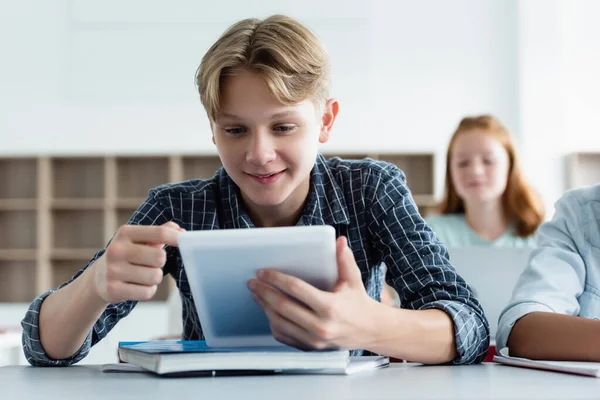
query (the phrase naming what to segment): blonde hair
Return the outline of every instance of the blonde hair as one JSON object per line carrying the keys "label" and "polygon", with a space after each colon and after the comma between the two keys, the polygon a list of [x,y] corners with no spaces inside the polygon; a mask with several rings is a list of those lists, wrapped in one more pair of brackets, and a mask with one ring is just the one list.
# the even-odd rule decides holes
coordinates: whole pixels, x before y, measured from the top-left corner
{"label": "blonde hair", "polygon": [[505,149],[509,158],[509,171],[506,189],[502,199],[505,212],[508,218],[514,223],[517,235],[521,237],[527,237],[533,235],[543,220],[544,212],[543,202],[537,192],[527,183],[521,168],[515,144],[508,130],[493,116],[483,115],[463,118],[459,124],[450,141],[447,152],[445,184],[446,184],[445,197],[439,206],[439,212],[442,214],[465,213],[465,206],[463,200],[458,196],[450,171],[452,152],[453,147],[459,135],[468,132],[479,131],[496,139]]}
{"label": "blonde hair", "polygon": [[272,93],[281,104],[292,105],[311,98],[316,102],[318,107],[324,107],[329,94],[329,61],[326,51],[315,36],[309,30],[296,20],[282,15],[274,15],[263,20],[257,19],[244,19],[229,27],[206,53],[196,73],[196,82],[202,103],[211,122],[215,122],[221,112],[220,97],[224,78],[245,71],[257,72],[264,76]]}

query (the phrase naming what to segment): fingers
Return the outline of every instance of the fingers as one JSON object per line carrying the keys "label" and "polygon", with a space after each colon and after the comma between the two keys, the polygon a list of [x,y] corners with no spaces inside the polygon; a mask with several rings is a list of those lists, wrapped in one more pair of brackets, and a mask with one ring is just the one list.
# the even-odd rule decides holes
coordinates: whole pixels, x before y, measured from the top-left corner
{"label": "fingers", "polygon": [[[266,269],[258,272],[258,282],[271,286],[292,297],[303,303],[308,307],[318,313],[323,311],[323,304],[327,302],[330,297],[330,293],[325,292],[318,289],[306,282],[300,279],[272,269]],[[263,286],[259,286],[261,289]]]}
{"label": "fingers", "polygon": [[285,315],[286,318],[294,323],[304,327],[308,330],[314,331],[318,330],[320,322],[316,314],[305,306],[300,304],[296,301],[280,291],[262,282],[254,280],[251,284],[254,297],[260,302],[261,306],[275,310],[278,314]]}
{"label": "fingers", "polygon": [[157,290],[157,286],[152,286],[140,285],[119,281],[112,281],[107,287],[107,294],[115,300],[110,303],[115,303],[126,300],[145,301],[151,300]]}
{"label": "fingers", "polygon": [[120,228],[118,234],[120,236],[126,238],[131,242],[141,244],[154,244],[167,245],[177,247],[177,240],[178,236],[181,231],[177,224],[170,222],[161,226],[149,226],[129,225],[125,225]]}
{"label": "fingers", "polygon": [[108,263],[116,263],[123,262],[157,268],[162,268],[166,262],[166,252],[164,249],[151,246],[116,241],[107,248],[106,255]]}
{"label": "fingers", "polygon": [[255,301],[259,303],[265,312],[269,320],[271,331],[275,339],[280,342],[296,348],[305,350],[316,349],[322,349],[326,347],[325,343],[319,340],[307,330],[284,317],[274,309],[265,304],[259,297],[255,297]]}
{"label": "fingers", "polygon": [[139,265],[158,268],[161,268],[165,265],[167,256],[165,249],[135,244],[129,245],[125,251],[125,258],[129,263]]}
{"label": "fingers", "polygon": [[161,225],[161,226],[173,229],[180,230],[186,230],[184,229],[179,227],[179,225],[173,221],[169,221],[165,223]]}
{"label": "fingers", "polygon": [[107,279],[110,281],[116,281],[138,285],[155,286],[161,283],[163,278],[163,271],[159,268],[149,268],[144,266],[134,265],[127,263],[117,263],[107,270]]}
{"label": "fingers", "polygon": [[95,285],[99,294],[106,302],[113,303],[124,300],[149,300],[154,294],[163,278],[162,268],[167,260],[167,254],[163,248],[165,245],[176,246],[179,233],[184,230],[175,223],[171,221],[159,226],[149,226],[127,225],[121,227],[107,248],[101,263],[95,263],[96,267]]}

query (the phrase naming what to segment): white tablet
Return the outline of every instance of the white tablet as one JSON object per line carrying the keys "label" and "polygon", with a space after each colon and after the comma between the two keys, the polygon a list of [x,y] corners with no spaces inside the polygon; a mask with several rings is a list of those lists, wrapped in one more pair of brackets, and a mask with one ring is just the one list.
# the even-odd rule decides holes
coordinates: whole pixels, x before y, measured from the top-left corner
{"label": "white tablet", "polygon": [[336,257],[336,239],[334,227],[323,225],[314,226],[238,229],[182,232],[179,236],[178,243],[192,295],[207,344],[212,347],[272,346],[281,344],[273,338],[266,315],[262,309],[253,299],[247,284],[249,280],[255,278],[258,270],[264,268],[273,268],[301,279],[322,290],[331,290],[338,280]]}

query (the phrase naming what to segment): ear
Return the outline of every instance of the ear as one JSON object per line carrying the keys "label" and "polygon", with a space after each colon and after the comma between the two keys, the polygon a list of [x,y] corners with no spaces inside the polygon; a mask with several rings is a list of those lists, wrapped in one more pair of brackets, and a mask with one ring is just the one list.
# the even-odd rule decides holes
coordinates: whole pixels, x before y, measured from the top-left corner
{"label": "ear", "polygon": [[322,118],[322,122],[321,131],[319,137],[319,143],[326,143],[329,139],[330,134],[333,127],[339,111],[339,102],[334,99],[329,99],[326,104],[324,112]]}

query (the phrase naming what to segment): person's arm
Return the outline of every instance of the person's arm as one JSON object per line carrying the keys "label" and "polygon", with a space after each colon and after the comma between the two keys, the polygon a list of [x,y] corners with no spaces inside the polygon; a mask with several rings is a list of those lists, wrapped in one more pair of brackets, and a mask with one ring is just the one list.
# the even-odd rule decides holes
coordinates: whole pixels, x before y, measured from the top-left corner
{"label": "person's arm", "polygon": [[508,345],[510,355],[538,359],[577,360],[591,360],[600,361],[600,352],[595,350],[600,332],[600,321],[588,320],[578,317],[580,310],[578,299],[584,290],[586,271],[586,267],[580,255],[587,252],[587,241],[583,238],[582,223],[580,217],[581,206],[573,194],[569,192],[556,203],[556,211],[552,220],[543,224],[538,230],[537,236],[538,247],[533,251],[527,266],[517,283],[510,303],[500,316],[497,340],[499,349]]}
{"label": "person's arm", "polygon": [[163,226],[131,226],[135,225],[148,225],[159,222],[166,222],[167,218],[151,197],[139,208],[130,221],[131,225],[121,228],[113,238],[107,248],[98,253],[86,267],[80,271],[69,281],[56,290],[52,290],[36,298],[30,306],[22,322],[23,330],[23,346],[26,358],[33,365],[68,365],[78,362],[86,356],[91,346],[103,338],[117,322],[131,311],[138,300],[146,300],[152,297],[163,275],[162,267],[166,260],[163,244],[176,245],[177,225],[173,223]]}
{"label": "person's arm", "polygon": [[[331,348],[362,349],[397,358],[429,364],[438,364],[451,362],[463,364],[481,361],[487,353],[489,341],[489,328],[481,307],[468,287],[449,264],[445,248],[436,240],[419,215],[404,183],[402,173],[396,169],[395,183],[389,176],[376,177],[362,186],[380,189],[375,199],[366,198],[366,210],[375,210],[374,216],[367,217],[371,239],[392,274],[391,285],[400,292],[402,309],[386,306],[369,296],[362,280],[364,272],[360,270],[345,237],[338,237],[336,253],[338,268],[338,281],[331,291],[322,291],[300,279],[271,269],[261,270],[248,284],[255,300],[264,310],[269,320],[272,333],[276,340],[291,346],[303,349],[326,349]],[[386,186],[391,182],[393,187]]]}
{"label": "person's arm", "polygon": [[363,349],[389,356],[429,364],[444,363],[455,358],[456,350],[453,341],[452,321],[443,311],[437,310],[416,311],[399,309],[387,306],[369,296],[361,278],[361,273],[345,237],[340,237],[337,241],[338,282],[331,291],[322,291],[300,279],[271,269],[262,270],[248,284],[255,300],[264,310],[269,320],[272,333],[276,340],[299,349],[328,349],[332,348]]}
{"label": "person's arm", "polygon": [[510,355],[524,358],[544,360],[569,361],[581,361],[600,362],[600,347],[597,340],[600,336],[600,321],[567,315],[544,312],[534,312],[524,316],[515,323],[508,340]]}
{"label": "person's arm", "polygon": [[69,284],[50,294],[41,304],[39,310],[39,338],[40,344],[48,358],[54,360],[69,359],[80,349],[90,334],[94,325],[109,304],[102,299],[95,288],[95,274],[94,269],[99,268],[100,263],[106,263],[103,255],[96,260],[78,277]]}
{"label": "person's arm", "polygon": [[422,360],[432,363],[452,362],[456,364],[468,364],[482,361],[487,353],[489,345],[489,326],[482,308],[471,289],[457,273],[450,263],[447,250],[428,227],[418,212],[401,171],[395,168],[389,171],[385,181],[366,195],[370,200],[371,219],[368,228],[371,233],[375,251],[379,253],[388,270],[387,281],[399,294],[402,309],[387,310],[381,321],[380,348],[397,349],[397,357],[413,361]]}
{"label": "person's arm", "polygon": [[376,307],[371,316],[374,328],[371,344],[365,347],[372,352],[400,359],[427,364],[440,364],[447,363],[456,359],[458,354],[456,347],[453,322],[450,316],[445,312],[438,309],[422,310],[415,310],[387,307]]}

